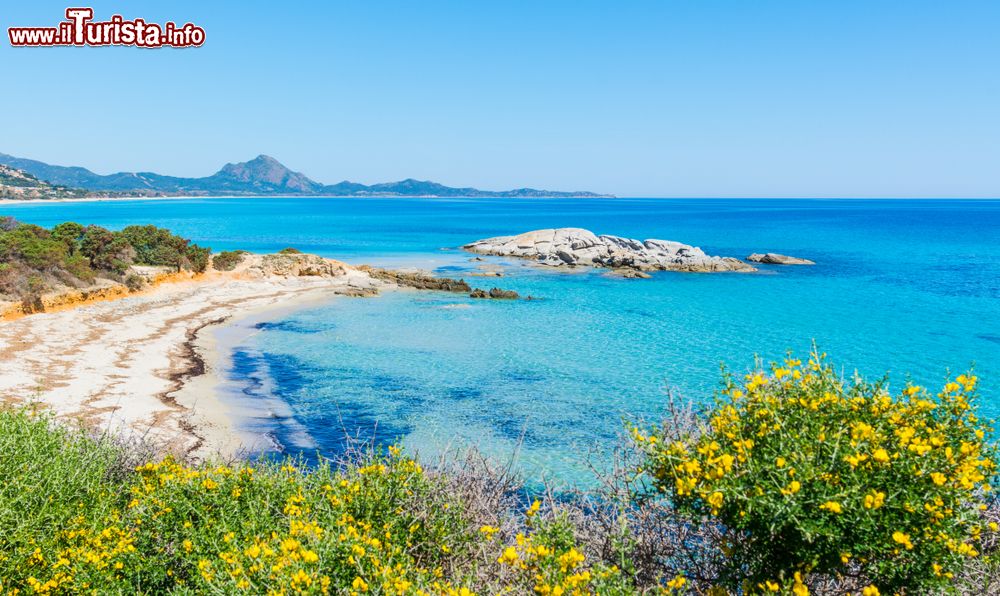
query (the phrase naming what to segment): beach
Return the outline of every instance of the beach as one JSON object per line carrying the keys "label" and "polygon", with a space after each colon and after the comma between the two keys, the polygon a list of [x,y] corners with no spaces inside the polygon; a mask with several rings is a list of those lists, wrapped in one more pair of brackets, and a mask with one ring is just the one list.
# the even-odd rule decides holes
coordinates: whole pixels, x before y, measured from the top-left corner
{"label": "beach", "polygon": [[197,461],[212,458],[231,459],[254,449],[255,437],[241,433],[233,422],[233,414],[218,400],[214,390],[219,383],[220,355],[204,332],[205,328],[274,311],[285,311],[340,295],[364,295],[383,285],[362,272],[345,266],[341,275],[274,275],[251,277],[242,272],[226,273],[215,272],[185,280],[162,283],[139,294],[118,299],[102,300],[31,315],[0,323],[0,396],[9,405],[38,404],[66,420],[79,422],[92,430],[149,441],[162,450]]}

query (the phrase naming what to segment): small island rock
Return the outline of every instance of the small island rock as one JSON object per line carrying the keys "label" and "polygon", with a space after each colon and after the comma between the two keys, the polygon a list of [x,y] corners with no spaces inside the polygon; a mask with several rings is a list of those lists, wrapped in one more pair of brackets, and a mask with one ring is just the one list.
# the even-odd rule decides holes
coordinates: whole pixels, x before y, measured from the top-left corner
{"label": "small island rock", "polygon": [[746,260],[757,263],[783,265],[815,265],[815,261],[774,253],[755,253],[748,256]]}
{"label": "small island rock", "polygon": [[542,264],[559,267],[588,266],[641,271],[654,271],[659,270],[693,272],[743,272],[756,271],[754,267],[736,258],[707,255],[699,248],[673,241],[650,239],[644,241],[608,235],[598,236],[588,230],[576,228],[562,228],[531,231],[515,236],[496,237],[477,241],[461,247],[470,252],[489,255],[518,257],[537,261]]}

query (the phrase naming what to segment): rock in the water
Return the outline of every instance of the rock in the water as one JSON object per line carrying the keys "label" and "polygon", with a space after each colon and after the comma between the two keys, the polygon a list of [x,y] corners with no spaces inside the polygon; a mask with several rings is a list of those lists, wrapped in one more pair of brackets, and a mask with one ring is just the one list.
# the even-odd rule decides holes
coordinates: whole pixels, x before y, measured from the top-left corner
{"label": "rock in the water", "polygon": [[649,274],[639,270],[629,269],[615,271],[620,277],[628,279],[648,279],[653,277]]}
{"label": "rock in the water", "polygon": [[753,262],[766,264],[787,265],[815,265],[815,261],[774,253],[755,253],[748,256],[747,260]]}
{"label": "rock in the water", "polygon": [[470,294],[470,298],[487,299],[518,299],[519,295],[516,291],[508,290],[504,290],[497,288],[493,288],[487,292],[481,289],[475,289]]}
{"label": "rock in the water", "polygon": [[403,286],[427,290],[438,290],[456,292],[469,292],[472,288],[462,279],[440,278],[418,272],[397,271],[364,266],[357,268],[366,272],[373,278]]}
{"label": "rock in the water", "polygon": [[534,260],[542,264],[560,267],[587,266],[644,271],[663,270],[696,272],[755,271],[754,267],[736,258],[706,255],[701,249],[677,242],[652,239],[643,241],[608,235],[598,236],[587,230],[576,228],[563,228],[532,231],[515,236],[508,236],[485,239],[463,246],[465,250],[476,253],[500,256],[511,256]]}

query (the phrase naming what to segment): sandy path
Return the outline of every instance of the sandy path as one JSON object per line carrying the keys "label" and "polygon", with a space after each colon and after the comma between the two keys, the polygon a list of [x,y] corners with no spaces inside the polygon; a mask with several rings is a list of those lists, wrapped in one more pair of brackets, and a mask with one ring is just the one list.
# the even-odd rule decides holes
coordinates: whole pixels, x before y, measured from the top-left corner
{"label": "sandy path", "polygon": [[231,423],[225,407],[211,394],[212,383],[201,377],[197,396],[189,390],[179,391],[188,379],[204,372],[206,359],[193,348],[198,331],[206,326],[269,308],[287,308],[292,304],[379,285],[362,272],[351,270],[338,277],[274,277],[262,279],[219,278],[162,285],[147,293],[113,301],[98,302],[59,312],[37,314],[0,324],[0,399],[9,403],[40,402],[64,418],[79,420],[90,427],[143,436],[164,445],[172,452],[200,457],[211,455],[231,456],[240,452],[243,440]]}

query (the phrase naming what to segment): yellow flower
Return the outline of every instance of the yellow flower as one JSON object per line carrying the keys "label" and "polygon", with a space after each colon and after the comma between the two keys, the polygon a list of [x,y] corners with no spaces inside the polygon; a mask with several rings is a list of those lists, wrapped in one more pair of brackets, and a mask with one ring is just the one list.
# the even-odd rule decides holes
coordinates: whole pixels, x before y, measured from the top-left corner
{"label": "yellow flower", "polygon": [[708,504],[712,507],[713,514],[717,513],[721,507],[723,503],[724,497],[722,493],[718,492],[713,492],[707,499]]}
{"label": "yellow flower", "polygon": [[880,463],[886,463],[890,461],[890,457],[887,451],[883,447],[875,450],[872,454],[872,458],[876,461]]}
{"label": "yellow flower", "polygon": [[935,485],[941,486],[945,484],[947,480],[946,476],[943,474],[938,472],[930,473],[930,476]]}
{"label": "yellow flower", "polygon": [[842,512],[842,507],[838,502],[834,501],[828,501],[819,506],[820,509],[826,510],[833,513],[838,514]]}
{"label": "yellow flower", "polygon": [[541,505],[540,501],[536,499],[528,509],[526,512],[527,517],[533,516],[538,513]]}
{"label": "yellow flower", "polygon": [[904,546],[908,550],[913,550],[913,545],[908,534],[898,531],[897,531],[892,534],[892,538],[895,542]]}
{"label": "yellow flower", "polygon": [[683,576],[679,575],[672,579],[666,584],[668,588],[673,589],[679,589],[685,585],[687,581]]}
{"label": "yellow flower", "polygon": [[873,491],[864,497],[864,507],[870,509],[878,509],[883,505],[886,497],[885,493],[880,491]]}
{"label": "yellow flower", "polygon": [[357,576],[352,583],[353,589],[363,592],[367,592],[369,587],[367,583],[364,579],[359,576]]}
{"label": "yellow flower", "polygon": [[808,588],[803,582],[802,577],[800,572],[795,572],[794,577],[794,583],[792,587],[792,593],[796,596],[809,596],[810,593]]}
{"label": "yellow flower", "polygon": [[786,488],[780,490],[783,495],[790,495],[795,494],[800,491],[801,487],[801,482],[793,480]]}
{"label": "yellow flower", "polygon": [[563,572],[574,568],[585,560],[584,555],[578,552],[575,548],[572,548],[557,559]]}
{"label": "yellow flower", "polygon": [[781,468],[785,466],[786,462],[785,458],[778,456],[776,460],[776,467]]}
{"label": "yellow flower", "polygon": [[877,587],[873,585],[869,585],[862,590],[862,596],[880,596],[880,593]]}
{"label": "yellow flower", "polygon": [[514,547],[507,547],[497,561],[502,564],[514,565],[519,559],[519,555]]}

